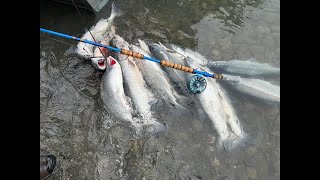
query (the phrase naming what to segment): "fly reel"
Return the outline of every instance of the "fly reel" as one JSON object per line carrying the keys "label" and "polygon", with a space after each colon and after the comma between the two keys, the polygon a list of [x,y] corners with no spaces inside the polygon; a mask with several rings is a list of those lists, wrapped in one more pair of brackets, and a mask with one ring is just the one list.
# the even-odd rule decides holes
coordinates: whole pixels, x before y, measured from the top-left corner
{"label": "fly reel", "polygon": [[190,77],[187,83],[187,87],[190,92],[194,94],[199,94],[203,92],[206,88],[207,85],[206,80],[202,75],[194,75]]}

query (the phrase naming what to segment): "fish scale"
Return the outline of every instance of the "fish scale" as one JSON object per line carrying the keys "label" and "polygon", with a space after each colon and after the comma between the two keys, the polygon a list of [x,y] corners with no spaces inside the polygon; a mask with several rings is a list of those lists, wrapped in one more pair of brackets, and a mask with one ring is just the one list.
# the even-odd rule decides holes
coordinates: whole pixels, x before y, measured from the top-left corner
{"label": "fish scale", "polygon": [[[158,64],[148,61],[137,61],[136,63],[141,71],[146,82],[151,88],[152,89],[159,93],[163,92],[165,95],[173,105],[179,105],[176,101],[176,99],[173,94],[174,94],[174,90],[173,89],[165,77],[166,76],[163,71]],[[147,53],[138,47],[133,45],[130,46],[132,50],[143,54],[147,54]],[[142,44],[143,42],[139,43]]]}

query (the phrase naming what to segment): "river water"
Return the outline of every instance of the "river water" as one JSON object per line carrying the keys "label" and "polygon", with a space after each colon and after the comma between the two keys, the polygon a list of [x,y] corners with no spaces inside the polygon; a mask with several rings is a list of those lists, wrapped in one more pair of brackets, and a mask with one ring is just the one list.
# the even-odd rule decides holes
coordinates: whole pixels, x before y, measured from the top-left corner
{"label": "river water", "polygon": [[[226,85],[222,84],[234,107],[244,130],[255,138],[255,143],[249,144],[234,153],[217,153],[216,146],[217,134],[205,117],[200,119],[194,109],[189,112],[177,112],[167,107],[161,102],[153,109],[159,122],[165,122],[169,127],[166,132],[142,138],[134,137],[132,129],[113,121],[103,108],[99,98],[100,75],[91,67],[90,63],[70,54],[77,42],[50,36],[56,40],[48,39],[46,34],[41,33],[40,40],[40,154],[52,153],[58,157],[58,162],[53,174],[49,179],[161,179],[180,179],[247,180],[256,179],[263,180],[280,179],[280,105],[265,102],[238,92]],[[280,67],[280,0],[128,0],[120,0],[115,3],[125,14],[115,19],[116,32],[130,43],[136,43],[138,38],[150,42],[167,42],[190,48],[215,61],[222,60],[255,58],[256,61]],[[40,27],[79,37],[85,32],[85,25],[74,7],[50,1],[40,1]],[[111,1],[97,14],[84,10],[79,10],[89,28],[102,18],[106,18],[110,15]],[[280,76],[263,79],[280,86]]]}

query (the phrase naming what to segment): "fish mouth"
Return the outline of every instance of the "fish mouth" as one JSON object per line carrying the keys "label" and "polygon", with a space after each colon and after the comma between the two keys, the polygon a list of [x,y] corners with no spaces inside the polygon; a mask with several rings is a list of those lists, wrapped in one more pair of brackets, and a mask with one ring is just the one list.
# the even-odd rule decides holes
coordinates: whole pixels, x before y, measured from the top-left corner
{"label": "fish mouth", "polygon": [[103,71],[107,68],[106,63],[107,65],[106,61],[107,60],[102,57],[98,57],[100,58],[91,58],[91,63],[94,68],[99,71]]}
{"label": "fish mouth", "polygon": [[107,57],[107,61],[106,65],[107,63],[107,68],[108,68],[114,65],[115,63],[116,65],[116,63],[115,59],[111,56],[109,56]]}
{"label": "fish mouth", "polygon": [[98,59],[97,65],[98,63],[99,67],[103,67],[105,64],[105,60],[104,59],[100,59],[99,61]]}

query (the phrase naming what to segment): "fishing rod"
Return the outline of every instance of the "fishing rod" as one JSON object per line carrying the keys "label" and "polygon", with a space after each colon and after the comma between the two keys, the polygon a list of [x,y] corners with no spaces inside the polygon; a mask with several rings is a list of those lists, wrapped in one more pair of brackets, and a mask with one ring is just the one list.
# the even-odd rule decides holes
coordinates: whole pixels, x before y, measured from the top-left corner
{"label": "fishing rod", "polygon": [[168,60],[160,60],[150,57],[146,56],[142,54],[125,49],[108,46],[95,42],[69,35],[49,30],[42,28],[40,28],[40,32],[42,32],[62,37],[93,45],[106,48],[109,50],[117,52],[126,55],[131,56],[135,58],[148,60],[151,61],[158,63],[163,66],[169,67],[197,75],[198,76],[195,76],[191,77],[188,83],[188,88],[194,93],[200,93],[205,90],[206,86],[206,82],[204,78],[202,76],[208,77],[220,80],[224,79],[222,78],[224,77],[220,74],[212,74],[202,71],[200,71],[190,67],[184,66],[183,65],[171,62]]}

